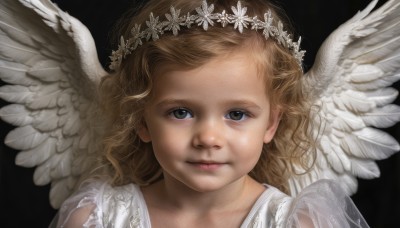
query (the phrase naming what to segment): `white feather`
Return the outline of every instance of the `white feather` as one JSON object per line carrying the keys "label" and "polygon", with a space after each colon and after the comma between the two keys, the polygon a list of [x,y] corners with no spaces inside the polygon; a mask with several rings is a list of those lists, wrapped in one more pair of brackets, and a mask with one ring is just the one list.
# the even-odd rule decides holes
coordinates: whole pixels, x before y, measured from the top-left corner
{"label": "white feather", "polygon": [[71,178],[63,179],[55,181],[53,181],[51,187],[49,195],[50,197],[50,204],[51,204],[53,208],[59,208],[64,201],[70,194],[73,189],[74,188],[68,187],[69,183],[68,182],[72,181],[69,179],[72,179],[75,184],[77,180],[71,177]]}
{"label": "white feather", "polygon": [[45,140],[39,145],[35,148],[18,153],[16,157],[16,164],[20,166],[27,167],[34,167],[39,165],[46,161],[53,154],[55,150],[55,145],[57,141],[56,139],[50,137]]}
{"label": "white feather", "polygon": [[42,60],[44,61],[39,61],[28,70],[28,75],[32,76],[45,82],[51,82],[60,81],[62,78],[63,73],[59,67],[60,63],[52,60]]}
{"label": "white feather", "polygon": [[[386,70],[386,72],[392,72],[398,70],[398,66],[400,63],[400,54],[395,52],[393,53],[395,54],[388,55],[378,61],[376,64],[379,67]],[[399,50],[400,49],[395,50],[398,52]],[[392,82],[394,82],[393,80]]]}
{"label": "white feather", "polygon": [[47,132],[56,130],[59,126],[58,125],[59,117],[56,109],[44,109],[35,114],[34,119],[32,126],[36,129],[42,132]]}
{"label": "white feather", "polygon": [[58,153],[51,157],[51,162],[50,177],[53,179],[59,179],[63,177],[67,177],[72,174],[71,173],[71,169],[72,163],[71,165],[72,160],[73,152],[71,148],[68,148],[67,150],[62,153]]}
{"label": "white feather", "polygon": [[32,92],[27,87],[16,85],[5,85],[1,87],[0,88],[0,98],[8,102],[13,103],[21,104],[25,103],[29,103],[32,99]]}
{"label": "white feather", "polygon": [[[362,39],[359,41],[349,45],[349,47],[352,51],[344,54],[347,58],[352,59],[357,59],[357,63],[367,63],[376,62],[384,56],[386,56],[388,52],[392,52],[394,50],[398,49],[399,45],[398,40],[399,42],[399,37],[393,37],[393,31],[389,31],[389,34],[384,33],[380,32],[382,34],[374,34],[374,36],[369,39]],[[397,22],[391,27],[399,26],[399,22]],[[386,29],[388,30],[391,26],[388,26]],[[353,50],[358,50],[354,52]]]}
{"label": "white feather", "polygon": [[3,35],[0,35],[0,51],[1,55],[10,59],[12,59],[19,62],[24,63],[28,62],[32,57],[39,54],[39,52],[27,46],[19,44],[16,42]]}
{"label": "white feather", "polygon": [[351,86],[355,89],[353,90],[357,90],[365,92],[370,92],[368,91],[384,88],[390,86],[396,81],[398,81],[400,78],[400,74],[393,74],[389,76],[386,73],[385,77],[379,79],[371,82],[365,83],[354,84],[354,82]]}
{"label": "white feather", "polygon": [[380,78],[384,76],[384,72],[379,68],[375,66],[368,64],[364,64],[366,65],[357,65],[348,75],[349,78],[352,83],[361,83],[366,82],[373,81]]}
{"label": "white feather", "polygon": [[370,128],[364,128],[364,129],[354,132],[350,135],[350,134],[342,138],[341,145],[348,154],[360,158],[379,160],[384,159],[390,156],[394,153],[400,150],[400,147],[397,141],[390,135],[382,131],[376,129]]}
{"label": "white feather", "polygon": [[27,150],[32,149],[36,147],[48,138],[48,134],[39,132],[31,126],[29,125],[25,126],[16,128],[8,133],[5,139],[5,144],[10,147],[19,150]]}
{"label": "white feather", "polygon": [[332,127],[338,130],[346,132],[350,132],[352,131],[361,129],[365,127],[365,125],[361,118],[360,118],[352,113],[338,110],[335,112],[335,116],[337,116],[332,123]]}
{"label": "white feather", "polygon": [[343,92],[338,96],[340,97],[335,97],[334,101],[338,106],[343,107],[343,106],[347,109],[351,110],[351,111],[356,113],[361,112],[366,112],[372,109],[373,108],[375,108],[375,104],[372,102],[366,99],[365,95],[362,94],[354,91],[348,90],[344,92]]}
{"label": "white feather", "polygon": [[[65,92],[59,95],[57,102],[57,106],[59,107],[58,112],[58,113],[60,116],[68,113],[73,110],[74,107],[72,103],[72,93],[75,93],[72,91],[68,91],[68,88],[67,91],[63,91]],[[60,121],[61,124],[64,125],[66,121],[65,119],[64,121]]]}
{"label": "white feather", "polygon": [[4,106],[4,107],[0,109],[0,118],[4,121],[15,126],[24,126],[32,123],[34,119],[30,116],[31,112],[31,111],[26,109],[25,106],[16,104],[12,104],[10,105]]}
{"label": "white feather", "polygon": [[28,77],[26,77],[26,72],[28,68],[28,67],[23,64],[11,62],[9,61],[0,61],[0,72],[1,78],[4,82],[16,85],[20,85],[27,86],[38,84],[34,80]]}
{"label": "white feather", "polygon": [[384,88],[373,91],[368,92],[364,92],[367,97],[367,99],[373,102],[379,107],[392,103],[396,99],[398,95],[398,91],[396,89],[390,87]]}
{"label": "white feather", "polygon": [[50,176],[50,170],[52,166],[51,164],[51,160],[47,159],[44,163],[39,166],[37,166],[34,172],[33,178],[35,185],[42,186],[49,184],[52,180],[52,179]]}
{"label": "white feather", "polygon": [[56,147],[57,145],[57,150],[55,151],[59,152],[63,152],[67,149],[71,147],[75,138],[71,138],[71,137],[69,138],[65,138],[64,140],[60,141],[57,142]]}
{"label": "white feather", "polygon": [[337,181],[347,194],[350,195],[354,194],[357,190],[358,186],[358,184],[357,180],[354,175],[350,175],[350,174],[345,173],[340,175],[336,177],[332,177],[329,179],[336,179]]}
{"label": "white feather", "polygon": [[0,29],[6,33],[10,38],[23,44],[23,45],[32,46],[30,47],[35,46],[35,45],[30,35],[24,31],[15,27],[2,21],[0,21]]}
{"label": "white feather", "polygon": [[371,112],[361,115],[361,117],[364,122],[367,126],[371,126],[375,127],[384,128],[390,127],[394,125],[398,122],[400,121],[400,107],[396,105],[386,105],[386,106],[379,108],[376,109]]}
{"label": "white feather", "polygon": [[350,170],[351,164],[349,159],[339,146],[332,144],[326,136],[321,137],[320,145],[322,146],[322,150],[326,157],[328,162],[333,169],[334,170],[340,173],[341,173],[347,170]]}
{"label": "white feather", "polygon": [[352,174],[361,178],[368,179],[378,178],[380,176],[380,172],[379,168],[375,162],[370,160],[362,159],[355,159],[355,158],[351,160],[352,168]]}
{"label": "white feather", "polygon": [[32,88],[33,95],[29,102],[27,102],[27,107],[36,110],[40,109],[55,108],[57,104],[57,100],[60,95],[63,91],[60,90],[59,86],[55,83],[53,84],[48,84],[45,86],[39,86],[33,89]]}
{"label": "white feather", "polygon": [[79,132],[80,126],[81,126],[79,113],[75,112],[71,112],[69,116],[67,117],[69,117],[65,123],[65,124],[63,127],[63,134],[67,136],[71,136],[76,134]]}

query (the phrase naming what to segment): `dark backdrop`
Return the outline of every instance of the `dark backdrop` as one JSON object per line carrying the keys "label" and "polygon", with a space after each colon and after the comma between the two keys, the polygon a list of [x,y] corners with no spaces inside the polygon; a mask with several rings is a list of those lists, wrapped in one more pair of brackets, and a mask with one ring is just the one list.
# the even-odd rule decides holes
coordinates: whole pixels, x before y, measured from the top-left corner
{"label": "dark backdrop", "polygon": [[[47,227],[56,212],[48,203],[49,186],[37,187],[32,183],[34,169],[22,168],[15,165],[14,160],[17,152],[0,144],[0,208],[4,211],[0,215],[0,227]],[[355,14],[359,10],[364,8],[369,1],[363,0],[336,0],[332,1],[310,0],[277,0],[276,2],[286,10],[298,34],[303,37],[302,48],[306,50],[305,64],[306,70],[312,65],[317,50],[321,43],[335,28]],[[398,154],[390,158],[378,162],[381,172],[381,177],[373,180],[360,180],[358,193],[351,197],[371,227],[400,227],[400,200],[397,193],[400,193],[400,155]],[[101,61],[106,67],[108,61],[108,56],[113,46],[109,45],[111,35],[109,31],[116,19],[129,7],[136,4],[133,0],[54,0],[60,7],[79,19],[88,26],[95,38]],[[12,127],[0,121],[0,141],[3,142],[6,134]],[[400,124],[386,130],[400,140]],[[395,85],[399,90],[399,82]],[[395,103],[399,104],[399,98]]]}

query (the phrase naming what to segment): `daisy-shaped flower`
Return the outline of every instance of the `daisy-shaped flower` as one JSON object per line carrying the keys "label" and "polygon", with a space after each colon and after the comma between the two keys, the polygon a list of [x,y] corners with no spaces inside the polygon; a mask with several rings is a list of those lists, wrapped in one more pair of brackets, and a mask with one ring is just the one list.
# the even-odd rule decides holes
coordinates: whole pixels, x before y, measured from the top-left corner
{"label": "daisy-shaped flower", "polygon": [[247,10],[247,7],[243,7],[242,9],[241,3],[239,0],[237,3],[237,8],[236,8],[233,6],[231,7],[234,14],[233,16],[232,14],[232,19],[235,23],[234,26],[235,30],[237,27],[239,31],[241,34],[243,31],[243,27],[247,28],[247,26],[250,20],[249,19],[247,15],[245,15]]}
{"label": "daisy-shaped flower", "polygon": [[181,21],[184,21],[180,24],[187,27],[187,28],[191,28],[191,26],[194,22],[196,20],[196,16],[194,15],[190,15],[189,11],[186,16],[185,15],[183,20]]}
{"label": "daisy-shaped flower", "polygon": [[257,16],[254,16],[251,20],[251,29],[254,30],[263,29],[263,22],[260,20],[259,20]]}
{"label": "daisy-shaped flower", "polygon": [[201,8],[199,7],[198,7],[195,9],[198,14],[198,17],[196,21],[200,27],[200,25],[203,25],[203,29],[205,30],[209,29],[208,28],[209,23],[212,27],[214,24],[214,22],[212,20],[214,19],[214,15],[213,17],[212,13],[214,9],[214,5],[212,3],[209,7],[206,1],[203,1],[202,4]]}
{"label": "daisy-shaped flower", "polygon": [[159,19],[159,17],[154,18],[153,13],[150,13],[150,20],[145,22],[148,27],[146,40],[148,41],[151,37],[153,41],[156,41],[158,38],[159,40],[159,34],[163,34],[162,25],[163,24],[158,21]]}
{"label": "daisy-shaped flower", "polygon": [[279,44],[284,45],[282,46],[288,47],[288,42],[287,42],[290,38],[286,31],[283,30],[283,25],[281,21],[278,22],[278,27],[276,33],[276,37],[275,37]]}
{"label": "daisy-shaped flower", "polygon": [[112,55],[110,56],[109,57],[111,61],[110,66],[109,64],[109,68],[112,70],[114,70],[118,69],[119,65],[120,67],[120,62],[121,62],[118,58],[117,56],[119,55],[115,52],[117,51],[112,51]]}
{"label": "daisy-shaped flower", "polygon": [[110,57],[111,63],[109,67],[109,68],[114,70],[118,68],[122,60],[128,53],[126,52],[127,48],[127,47],[124,39],[122,35],[120,39],[120,45],[119,43],[118,48],[116,51],[112,51],[112,55]]}
{"label": "daisy-shaped flower", "polygon": [[276,32],[276,27],[272,26],[273,20],[272,14],[270,10],[268,10],[267,13],[264,14],[264,21],[262,27],[264,28],[263,30],[263,34],[267,40],[270,36],[274,36],[274,35]]}
{"label": "daisy-shaped flower", "polygon": [[126,55],[130,54],[130,50],[129,52],[128,47],[127,41],[126,43],[123,37],[124,36],[121,36],[120,40],[120,44],[119,44],[117,52],[119,56],[117,57],[121,57],[120,56],[125,59]]}
{"label": "daisy-shaped flower", "polygon": [[141,39],[143,38],[143,32],[140,31],[140,29],[141,25],[139,25],[135,24],[133,28],[131,30],[131,37],[128,41],[130,49],[131,50],[135,50],[137,47],[138,46],[143,44]]}
{"label": "daisy-shaped flower", "polygon": [[176,10],[175,9],[172,5],[170,8],[170,10],[171,14],[165,14],[165,16],[167,19],[166,26],[167,24],[166,30],[170,31],[172,30],[174,36],[178,35],[178,32],[180,29],[181,18],[179,17],[180,13],[180,9]]}
{"label": "daisy-shaped flower", "polygon": [[224,9],[222,12],[223,13],[217,14],[217,20],[218,18],[217,22],[221,23],[222,27],[224,27],[228,24],[230,23],[229,17],[228,13],[227,15]]}
{"label": "daisy-shaped flower", "polygon": [[293,53],[295,57],[300,64],[300,66],[302,62],[305,54],[307,52],[303,50],[300,50],[301,38],[300,36],[298,41],[293,43]]}

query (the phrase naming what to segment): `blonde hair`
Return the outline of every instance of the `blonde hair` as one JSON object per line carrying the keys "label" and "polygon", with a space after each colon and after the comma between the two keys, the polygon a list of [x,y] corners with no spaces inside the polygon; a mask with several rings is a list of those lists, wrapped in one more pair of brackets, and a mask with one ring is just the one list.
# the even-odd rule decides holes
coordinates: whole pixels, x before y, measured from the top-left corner
{"label": "blonde hair", "polygon": [[[103,162],[111,171],[114,185],[123,185],[131,182],[141,185],[151,184],[162,177],[161,169],[153,153],[151,144],[142,142],[137,135],[137,131],[143,123],[143,117],[144,107],[152,92],[152,78],[156,68],[168,64],[173,64],[182,69],[194,69],[206,63],[212,58],[243,48],[249,51],[258,65],[260,73],[264,76],[267,91],[269,91],[272,107],[281,110],[281,118],[279,126],[274,138],[268,145],[264,145],[262,154],[258,162],[249,175],[263,183],[268,183],[279,188],[283,191],[288,192],[287,181],[290,175],[297,175],[294,171],[294,167],[303,167],[306,171],[310,166],[310,157],[314,157],[313,152],[314,144],[308,133],[309,119],[309,109],[308,100],[302,88],[301,78],[303,74],[296,60],[289,51],[272,39],[266,40],[261,32],[245,29],[242,34],[230,27],[209,27],[208,32],[195,26],[189,29],[182,29],[177,37],[170,34],[163,34],[160,40],[146,42],[123,60],[118,71],[106,77],[101,84],[101,98],[108,121],[109,132],[104,141],[104,157]],[[165,0],[161,1],[151,1],[133,18],[124,21],[125,25],[121,27],[125,32],[121,34],[129,38],[129,32],[135,23],[144,24],[150,13],[160,16],[160,20],[164,20],[163,15],[168,12],[171,5],[180,10],[182,15],[192,11],[201,4],[201,0]],[[272,10],[274,19],[284,21],[282,17],[278,15],[279,10],[268,2],[261,0],[241,1],[243,6],[248,6],[248,15],[256,15],[261,18],[268,9]],[[215,11],[221,11],[237,4],[235,0],[207,1],[215,5]]]}

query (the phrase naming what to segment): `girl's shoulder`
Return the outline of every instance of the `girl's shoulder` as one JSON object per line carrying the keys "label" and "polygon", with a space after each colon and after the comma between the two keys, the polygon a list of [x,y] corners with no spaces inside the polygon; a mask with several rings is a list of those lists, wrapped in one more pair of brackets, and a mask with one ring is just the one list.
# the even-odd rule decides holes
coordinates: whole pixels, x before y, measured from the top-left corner
{"label": "girl's shoulder", "polygon": [[306,188],[299,194],[293,197],[286,195],[275,188],[267,185],[268,189],[258,200],[244,223],[242,227],[369,227],[349,196],[334,181],[326,180],[321,180],[312,184]]}
{"label": "girl's shoulder", "polygon": [[58,213],[57,223],[57,227],[62,226],[70,227],[67,225],[72,223],[74,228],[77,224],[80,227],[148,227],[144,224],[148,221],[145,202],[139,186],[133,184],[129,184],[121,186],[111,186],[108,180],[93,179],[83,182],[78,190],[64,202]]}

